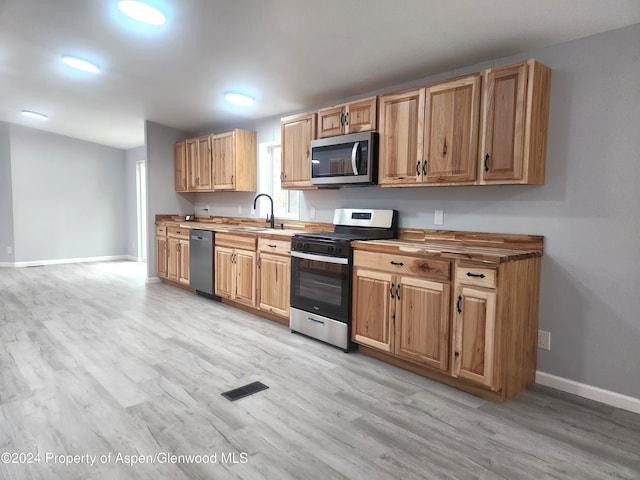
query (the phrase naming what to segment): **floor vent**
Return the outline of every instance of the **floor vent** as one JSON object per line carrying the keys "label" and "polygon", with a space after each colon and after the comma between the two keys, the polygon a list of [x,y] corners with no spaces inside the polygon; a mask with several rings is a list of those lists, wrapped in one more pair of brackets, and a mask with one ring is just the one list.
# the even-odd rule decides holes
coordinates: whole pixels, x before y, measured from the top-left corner
{"label": "floor vent", "polygon": [[247,396],[251,395],[260,391],[268,389],[269,387],[260,382],[254,382],[238,388],[224,392],[221,395],[231,401],[234,401]]}

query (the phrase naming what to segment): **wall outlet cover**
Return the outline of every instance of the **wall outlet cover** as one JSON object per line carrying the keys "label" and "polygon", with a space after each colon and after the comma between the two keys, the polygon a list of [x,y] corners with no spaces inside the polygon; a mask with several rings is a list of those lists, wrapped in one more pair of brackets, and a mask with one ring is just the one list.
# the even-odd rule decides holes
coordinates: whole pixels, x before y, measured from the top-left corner
{"label": "wall outlet cover", "polygon": [[434,215],[434,225],[443,225],[444,221],[444,214],[443,210],[435,210]]}
{"label": "wall outlet cover", "polygon": [[537,344],[539,349],[550,351],[550,332],[539,330],[538,333],[538,340]]}

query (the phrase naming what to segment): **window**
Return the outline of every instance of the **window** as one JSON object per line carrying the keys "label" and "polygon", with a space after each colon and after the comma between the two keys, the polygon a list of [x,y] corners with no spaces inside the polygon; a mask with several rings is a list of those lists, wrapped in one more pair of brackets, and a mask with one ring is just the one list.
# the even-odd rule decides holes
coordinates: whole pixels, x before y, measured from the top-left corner
{"label": "window", "polygon": [[[258,168],[259,178],[259,193],[268,193],[274,198],[274,214],[276,219],[299,219],[299,191],[282,190],[280,187],[281,183],[280,179],[281,171],[281,147],[279,142],[260,143]],[[270,206],[268,201],[259,200],[257,207],[257,215],[264,217],[270,212]]]}

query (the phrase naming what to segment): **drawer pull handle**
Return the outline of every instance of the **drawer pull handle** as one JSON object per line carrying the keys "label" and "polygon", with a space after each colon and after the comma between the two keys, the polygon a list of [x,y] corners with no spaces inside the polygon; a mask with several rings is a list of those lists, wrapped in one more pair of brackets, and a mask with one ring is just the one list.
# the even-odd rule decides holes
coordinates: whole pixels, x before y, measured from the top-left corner
{"label": "drawer pull handle", "polygon": [[405,263],[401,262],[390,261],[390,264],[396,266],[400,266],[401,268],[404,264]]}
{"label": "drawer pull handle", "polygon": [[468,272],[465,274],[469,277],[481,278],[485,278],[485,275],[483,274],[476,274],[469,272]]}
{"label": "drawer pull handle", "polygon": [[394,285],[395,287],[394,283],[391,283],[390,288],[390,296],[393,300],[394,296]]}
{"label": "drawer pull handle", "polygon": [[399,283],[396,287],[396,296],[397,300],[400,300],[399,289],[400,289],[400,285]]}
{"label": "drawer pull handle", "polygon": [[273,244],[268,244],[268,247],[272,248],[276,248],[278,246]]}
{"label": "drawer pull handle", "polygon": [[456,306],[458,314],[461,314],[462,312],[461,305],[462,297],[461,295],[459,296],[458,297]]}

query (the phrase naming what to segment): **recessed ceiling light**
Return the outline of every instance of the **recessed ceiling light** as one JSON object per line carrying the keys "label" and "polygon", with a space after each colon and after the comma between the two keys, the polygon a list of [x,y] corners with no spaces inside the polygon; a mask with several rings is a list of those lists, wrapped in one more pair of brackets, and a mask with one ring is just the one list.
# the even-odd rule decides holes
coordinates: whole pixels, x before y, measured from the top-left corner
{"label": "recessed ceiling light", "polygon": [[139,22],[151,25],[161,25],[165,23],[166,19],[164,14],[154,7],[143,2],[135,0],[123,0],[118,2],[118,8],[126,15]]}
{"label": "recessed ceiling light", "polygon": [[40,120],[47,120],[48,116],[44,114],[38,112],[26,110],[21,110],[21,114],[28,117]]}
{"label": "recessed ceiling light", "polygon": [[98,66],[88,61],[75,57],[68,55],[64,55],[62,58],[62,62],[71,67],[79,70],[88,72],[92,73],[96,73],[100,71]]}
{"label": "recessed ceiling light", "polygon": [[249,106],[255,104],[255,99],[247,95],[235,92],[227,92],[224,96],[227,101],[233,104],[243,106]]}

